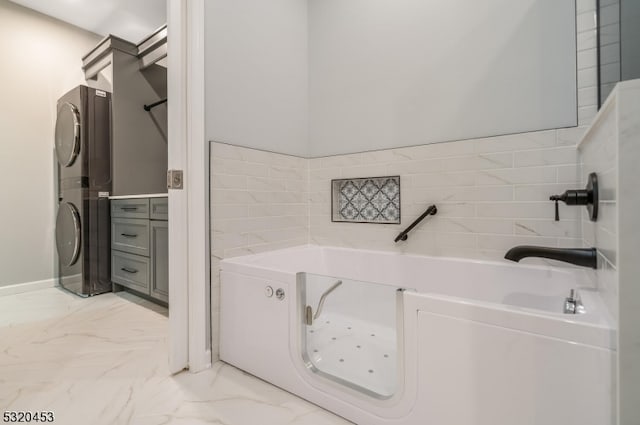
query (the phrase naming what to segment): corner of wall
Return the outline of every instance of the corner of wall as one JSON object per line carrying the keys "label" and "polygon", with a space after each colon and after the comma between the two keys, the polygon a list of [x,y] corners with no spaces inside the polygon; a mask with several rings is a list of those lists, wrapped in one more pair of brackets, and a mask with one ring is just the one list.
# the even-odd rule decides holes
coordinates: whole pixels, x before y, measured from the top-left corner
{"label": "corner of wall", "polygon": [[618,276],[617,271],[618,257],[618,189],[619,185],[618,164],[618,118],[617,91],[614,91],[595,118],[578,147],[582,177],[581,181],[586,181],[590,173],[594,172],[598,175],[600,199],[598,221],[592,222],[584,210],[582,216],[582,245],[586,247],[598,247],[598,255],[599,269],[590,272],[590,276],[597,286],[608,308],[612,318],[617,321],[618,313]]}

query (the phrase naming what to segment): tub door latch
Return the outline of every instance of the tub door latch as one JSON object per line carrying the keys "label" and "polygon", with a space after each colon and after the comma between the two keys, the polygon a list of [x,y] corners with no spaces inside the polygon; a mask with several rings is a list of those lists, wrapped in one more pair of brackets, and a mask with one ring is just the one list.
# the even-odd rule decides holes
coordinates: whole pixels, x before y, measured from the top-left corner
{"label": "tub door latch", "polygon": [[305,308],[305,324],[309,326],[313,325],[313,321],[317,319],[321,314],[326,297],[343,283],[341,280],[339,280],[323,293],[318,304],[315,315],[311,306],[307,305]]}

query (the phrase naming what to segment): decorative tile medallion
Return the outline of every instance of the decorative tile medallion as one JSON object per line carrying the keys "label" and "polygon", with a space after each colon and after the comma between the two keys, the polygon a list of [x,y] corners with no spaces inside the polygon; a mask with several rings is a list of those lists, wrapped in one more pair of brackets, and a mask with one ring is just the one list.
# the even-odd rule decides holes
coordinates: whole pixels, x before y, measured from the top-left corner
{"label": "decorative tile medallion", "polygon": [[378,177],[332,180],[332,221],[345,222],[386,223],[400,224],[400,176],[392,176],[390,177]]}

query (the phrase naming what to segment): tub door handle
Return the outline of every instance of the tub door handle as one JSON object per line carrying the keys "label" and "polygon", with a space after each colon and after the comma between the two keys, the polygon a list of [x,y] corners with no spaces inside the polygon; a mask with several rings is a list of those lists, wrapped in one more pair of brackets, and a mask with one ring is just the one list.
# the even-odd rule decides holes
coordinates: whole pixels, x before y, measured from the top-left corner
{"label": "tub door handle", "polygon": [[340,286],[343,282],[339,280],[328,289],[322,294],[316,310],[315,314],[313,314],[313,310],[311,306],[307,305],[305,309],[305,324],[309,326],[313,325],[313,321],[317,319],[320,315],[322,311],[324,303],[328,295]]}

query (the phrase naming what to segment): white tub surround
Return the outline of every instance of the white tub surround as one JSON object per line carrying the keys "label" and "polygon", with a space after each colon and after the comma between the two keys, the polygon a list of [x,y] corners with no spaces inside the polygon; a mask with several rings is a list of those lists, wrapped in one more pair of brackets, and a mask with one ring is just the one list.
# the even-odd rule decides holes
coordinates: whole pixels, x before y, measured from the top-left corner
{"label": "white tub surround", "polygon": [[636,366],[640,355],[640,335],[636,329],[640,320],[640,287],[637,282],[640,271],[638,257],[640,250],[640,221],[638,213],[640,206],[640,193],[638,189],[640,146],[640,79],[618,84],[596,117],[591,127],[578,147],[583,177],[592,172],[598,173],[600,184],[599,216],[597,222],[591,222],[585,214],[582,223],[584,245],[598,247],[600,268],[590,274],[616,323],[619,330],[616,343],[618,351],[616,383],[618,398],[618,424],[640,423],[640,412],[637,406],[637,398],[640,393],[640,369]]}
{"label": "white tub surround", "polygon": [[[561,222],[554,222],[554,205],[548,199],[550,195],[583,185],[577,165],[576,143],[581,130],[569,129],[470,140],[323,158],[307,159],[218,143],[211,143],[211,188],[213,353],[217,351],[217,332],[219,296],[219,261],[224,259],[310,243],[426,255],[434,255],[493,260],[501,260],[508,249],[521,244],[576,248],[582,244],[580,210],[560,205]],[[353,177],[401,175],[401,225],[331,222],[331,179]],[[394,243],[396,235],[434,202],[440,212],[414,229],[406,242]],[[540,263],[539,259],[524,259],[524,263]]]}
{"label": "white tub surround", "polygon": [[[298,247],[221,261],[221,359],[294,393],[361,425],[420,423],[492,425],[557,423],[602,425],[612,423],[612,370],[615,353],[615,330],[601,297],[583,270],[496,263],[315,246]],[[567,316],[561,312],[564,299],[571,288],[580,290],[587,314]],[[312,326],[305,325],[304,304],[310,304],[315,312],[321,294],[338,280],[344,282],[327,296],[321,313]],[[309,278],[309,274],[324,276],[325,281]]]}

